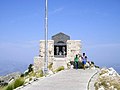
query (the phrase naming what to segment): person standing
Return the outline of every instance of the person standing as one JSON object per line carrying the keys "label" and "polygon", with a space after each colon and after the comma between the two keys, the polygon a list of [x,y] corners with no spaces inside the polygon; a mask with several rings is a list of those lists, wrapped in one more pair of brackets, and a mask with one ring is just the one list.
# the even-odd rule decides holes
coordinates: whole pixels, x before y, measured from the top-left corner
{"label": "person standing", "polygon": [[85,59],[85,55],[86,56],[84,52],[82,58],[83,59]]}
{"label": "person standing", "polygon": [[85,71],[85,67],[87,60],[87,56],[84,56],[86,57],[82,59],[83,68]]}
{"label": "person standing", "polygon": [[75,68],[77,71],[78,67],[78,63],[79,59],[77,54],[74,59]]}

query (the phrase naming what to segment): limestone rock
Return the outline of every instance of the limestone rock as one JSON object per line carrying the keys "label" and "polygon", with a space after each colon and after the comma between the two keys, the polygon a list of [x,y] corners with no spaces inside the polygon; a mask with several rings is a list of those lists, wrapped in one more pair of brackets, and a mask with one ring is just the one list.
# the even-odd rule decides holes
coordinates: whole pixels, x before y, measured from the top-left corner
{"label": "limestone rock", "polygon": [[120,75],[112,68],[107,68],[109,69],[105,68],[102,68],[100,72],[99,76],[95,84],[95,88],[98,90],[102,90],[101,87],[104,87],[105,90],[120,90]]}

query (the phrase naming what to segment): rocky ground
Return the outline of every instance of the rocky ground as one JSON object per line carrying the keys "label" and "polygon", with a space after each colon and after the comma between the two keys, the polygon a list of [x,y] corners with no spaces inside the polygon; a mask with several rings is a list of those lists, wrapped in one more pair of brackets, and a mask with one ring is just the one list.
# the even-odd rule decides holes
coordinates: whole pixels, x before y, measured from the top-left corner
{"label": "rocky ground", "polygon": [[[34,88],[34,85],[36,85],[37,90],[39,89],[37,87],[45,89],[44,88],[44,84],[49,86],[47,90],[51,90],[49,88],[55,87],[53,86],[52,85],[53,82],[53,85],[57,83],[59,87],[59,84],[64,86],[65,85],[65,81],[70,83],[71,81],[71,85],[70,85],[67,87],[68,89],[69,90],[73,87],[70,87],[75,84],[79,84],[77,82],[79,82],[80,85],[79,85],[80,87],[74,88],[74,90],[80,88],[80,90],[120,90],[120,75],[112,68],[104,68],[100,69],[93,67],[95,68],[90,68],[89,70],[89,68],[85,70],[81,69],[80,70],[76,70],[72,68],[72,69],[66,71],[66,70],[61,73],[59,77],[59,74],[56,75],[55,73],[65,69],[62,67],[61,67],[57,69],[58,70],[54,72],[50,70],[47,78],[41,81],[41,80],[38,79],[42,77],[43,77],[43,72],[41,70],[35,73],[31,72],[28,73],[29,70],[28,70],[24,73],[22,77],[24,77],[24,85],[20,87],[16,88],[18,89],[25,90],[29,89]],[[12,73],[5,76],[1,76],[0,79],[0,86],[5,86],[11,83],[21,76],[22,74],[19,72],[14,72],[16,73]],[[74,79],[79,81],[72,83],[74,76],[77,79]],[[36,82],[37,79],[39,83],[33,84],[33,87],[32,84],[34,82]],[[50,77],[52,78],[48,77],[50,76],[52,75],[55,77]],[[51,81],[47,81],[49,80],[47,79],[51,79]],[[86,82],[82,82],[85,80],[86,80]],[[32,69],[30,68],[29,68],[30,70]],[[82,85],[83,88],[81,88]],[[26,74],[27,71],[27,76]],[[52,90],[55,88],[51,89]],[[54,76],[55,74],[56,76]],[[30,87],[29,85],[30,83]],[[45,83],[42,83],[43,82]],[[26,88],[23,88],[24,87]],[[60,90],[60,87],[59,88]]]}
{"label": "rocky ground", "polygon": [[102,68],[100,71],[98,78],[95,83],[94,86],[95,84],[95,90],[120,90],[120,75],[112,68],[107,68],[109,69],[105,68]]}
{"label": "rocky ground", "polygon": [[21,73],[19,72],[15,72],[10,74],[9,74],[5,76],[0,76],[0,86],[4,86],[9,84],[12,80],[17,79],[19,76],[20,78]]}

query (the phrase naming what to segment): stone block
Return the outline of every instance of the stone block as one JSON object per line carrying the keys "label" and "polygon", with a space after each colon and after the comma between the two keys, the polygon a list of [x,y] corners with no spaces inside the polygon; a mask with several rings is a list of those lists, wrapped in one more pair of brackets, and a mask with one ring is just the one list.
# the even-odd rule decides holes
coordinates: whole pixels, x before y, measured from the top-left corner
{"label": "stone block", "polygon": [[67,69],[67,62],[66,58],[54,58],[53,65],[53,70],[55,70],[61,66],[64,66],[65,69]]}
{"label": "stone block", "polygon": [[81,40],[68,40],[67,43],[67,55],[68,59],[73,61],[76,54],[80,54],[81,52],[81,48],[82,48],[81,44]]}
{"label": "stone block", "polygon": [[[48,40],[48,57],[54,57],[54,41],[52,40]],[[39,56],[44,57],[45,55],[45,40],[40,40],[40,45],[39,52]]]}
{"label": "stone block", "polygon": [[34,57],[34,70],[35,72],[43,68],[44,68],[44,58],[42,57]]}

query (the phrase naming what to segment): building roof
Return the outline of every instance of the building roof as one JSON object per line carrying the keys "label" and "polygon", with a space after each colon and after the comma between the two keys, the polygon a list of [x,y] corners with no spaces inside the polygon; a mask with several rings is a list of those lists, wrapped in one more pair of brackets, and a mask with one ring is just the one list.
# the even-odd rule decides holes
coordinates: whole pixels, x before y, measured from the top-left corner
{"label": "building roof", "polygon": [[67,40],[70,40],[70,36],[67,35],[61,32],[52,36],[52,40],[54,40],[54,43],[57,44],[58,42],[62,42],[66,43]]}

